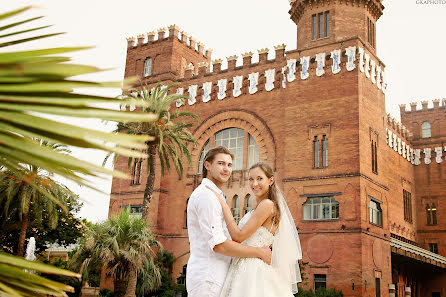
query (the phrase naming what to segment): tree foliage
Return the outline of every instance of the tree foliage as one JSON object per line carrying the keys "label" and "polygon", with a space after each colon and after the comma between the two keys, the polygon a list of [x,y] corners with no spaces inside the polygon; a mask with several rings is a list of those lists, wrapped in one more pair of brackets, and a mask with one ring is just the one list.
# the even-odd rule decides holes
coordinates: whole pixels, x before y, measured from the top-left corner
{"label": "tree foliage", "polygon": [[[123,122],[119,123],[115,131],[137,136],[142,135],[150,136],[151,140],[146,142],[146,147],[139,149],[143,152],[148,152],[147,164],[148,174],[145,187],[143,202],[143,217],[147,219],[149,207],[152,197],[155,175],[155,159],[158,158],[160,162],[161,175],[164,176],[165,170],[170,170],[172,163],[180,178],[184,170],[183,162],[186,157],[190,166],[192,162],[188,144],[196,144],[195,140],[189,129],[194,125],[194,121],[199,121],[198,116],[191,112],[185,111],[170,111],[171,106],[178,101],[184,101],[185,96],[177,94],[167,94],[173,85],[164,87],[158,84],[152,89],[144,85],[138,90],[134,90],[125,95],[128,100],[139,101],[142,106],[139,110],[146,113],[159,115],[158,120],[151,122]],[[129,165],[134,164],[136,159],[130,155],[129,160]]]}
{"label": "tree foliage", "polygon": [[[156,251],[162,247],[148,226],[145,220],[132,216],[127,208],[105,222],[95,225],[88,231],[79,248],[71,260],[70,264],[72,268],[83,274],[84,279],[88,280],[88,277],[91,267],[100,263],[106,270],[108,276],[112,276],[114,281],[115,296],[119,297],[124,295],[127,291],[127,296],[135,295],[137,277],[139,276],[144,285],[145,291],[149,291],[157,288],[160,284],[160,274],[159,269],[155,262]],[[134,284],[134,288],[130,287]]]}
{"label": "tree foliage", "polygon": [[[29,224],[27,234],[28,238],[32,236],[36,239],[36,254],[39,254],[47,249],[48,245],[55,244],[65,247],[77,243],[78,239],[84,235],[86,220],[82,221],[76,217],[81,208],[82,204],[77,195],[68,195],[61,198],[66,207],[66,211],[59,206],[55,207],[57,221],[54,229],[49,222],[51,221],[51,213],[47,212],[45,208],[39,212],[34,209],[36,208],[30,207]],[[9,207],[10,216],[5,216],[4,212],[0,212],[0,245],[10,253],[15,254],[18,245],[20,228],[21,222],[18,214],[17,206],[18,200],[16,200]],[[3,207],[0,201],[0,209]]]}

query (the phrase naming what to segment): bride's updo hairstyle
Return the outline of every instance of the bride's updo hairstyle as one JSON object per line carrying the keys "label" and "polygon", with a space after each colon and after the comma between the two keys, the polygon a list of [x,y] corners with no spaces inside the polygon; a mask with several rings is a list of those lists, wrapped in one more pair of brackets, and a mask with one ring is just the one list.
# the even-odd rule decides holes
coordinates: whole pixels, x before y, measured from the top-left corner
{"label": "bride's updo hairstyle", "polygon": [[[273,202],[276,209],[275,219],[275,223],[276,225],[279,223],[281,214],[278,202],[277,191],[276,183],[274,179],[273,184],[269,186],[268,194],[267,198]],[[274,176],[272,168],[266,163],[262,162],[257,162],[259,163],[256,163],[250,167],[249,171],[255,168],[260,168],[265,174],[268,179]]]}

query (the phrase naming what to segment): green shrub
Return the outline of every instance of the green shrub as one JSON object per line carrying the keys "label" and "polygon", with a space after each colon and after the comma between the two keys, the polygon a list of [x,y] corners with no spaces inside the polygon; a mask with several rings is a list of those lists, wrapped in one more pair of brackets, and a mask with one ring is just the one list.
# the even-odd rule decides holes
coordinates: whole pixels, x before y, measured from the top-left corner
{"label": "green shrub", "polygon": [[311,291],[313,290],[306,290],[299,288],[299,289],[298,293],[293,296],[298,297],[342,297],[343,295],[342,291],[337,291],[336,289],[332,288],[328,289],[320,288],[316,290],[316,292]]}
{"label": "green shrub", "polygon": [[99,292],[99,297],[114,297],[114,292],[108,289],[101,289]]}

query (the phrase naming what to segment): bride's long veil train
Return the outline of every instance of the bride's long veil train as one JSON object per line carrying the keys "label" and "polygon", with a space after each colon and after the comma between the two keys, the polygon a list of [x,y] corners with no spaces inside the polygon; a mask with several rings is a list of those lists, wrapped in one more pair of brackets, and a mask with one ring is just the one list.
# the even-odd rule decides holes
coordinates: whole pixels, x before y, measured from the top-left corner
{"label": "bride's long veil train", "polygon": [[272,262],[271,264],[281,277],[291,286],[293,294],[298,292],[297,283],[302,281],[299,265],[298,261],[302,259],[302,254],[301,245],[295,223],[284,197],[280,190],[277,187],[277,194],[279,206],[281,213],[281,217],[279,226],[276,232],[272,250]]}

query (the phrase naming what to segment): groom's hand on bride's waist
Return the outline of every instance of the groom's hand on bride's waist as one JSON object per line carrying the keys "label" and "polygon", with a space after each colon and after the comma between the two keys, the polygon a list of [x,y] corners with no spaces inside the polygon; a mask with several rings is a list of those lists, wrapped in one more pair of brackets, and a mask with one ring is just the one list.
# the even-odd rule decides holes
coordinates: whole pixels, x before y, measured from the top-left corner
{"label": "groom's hand on bride's waist", "polygon": [[265,262],[266,263],[270,265],[271,264],[271,260],[272,252],[269,246],[265,246],[265,247],[260,248],[260,254],[259,258]]}

